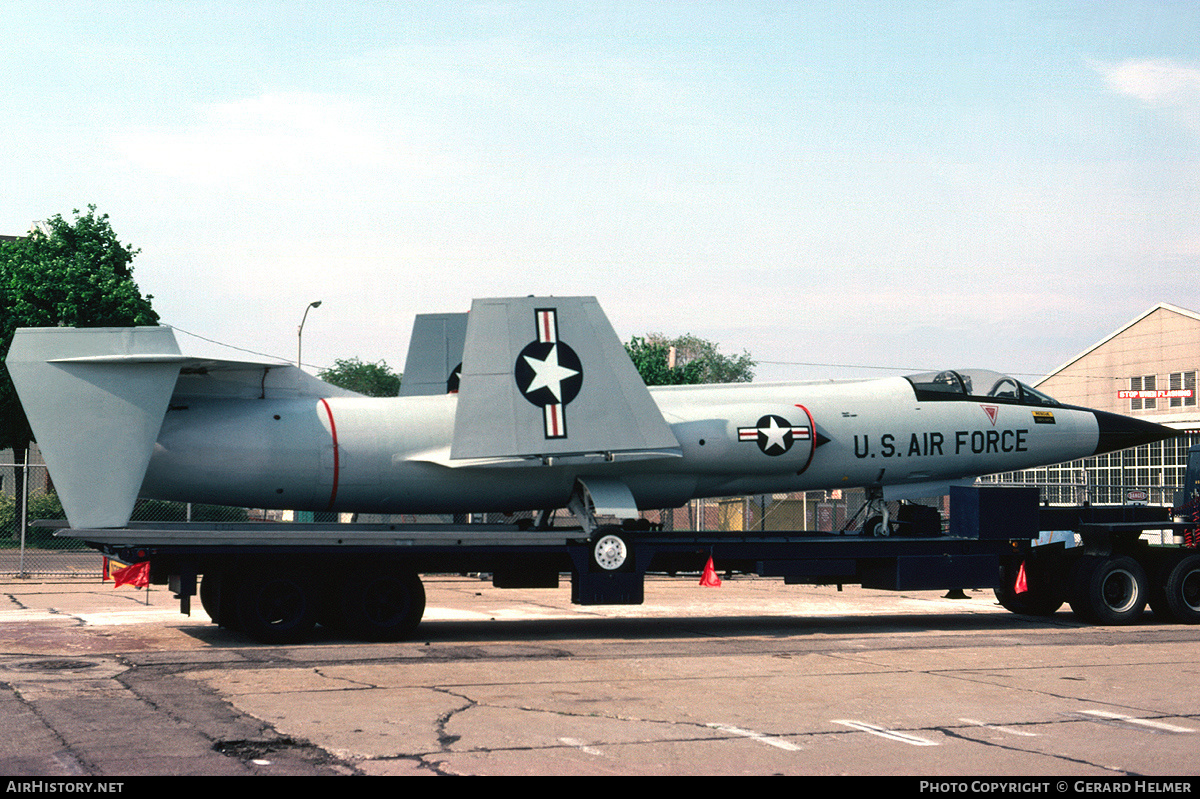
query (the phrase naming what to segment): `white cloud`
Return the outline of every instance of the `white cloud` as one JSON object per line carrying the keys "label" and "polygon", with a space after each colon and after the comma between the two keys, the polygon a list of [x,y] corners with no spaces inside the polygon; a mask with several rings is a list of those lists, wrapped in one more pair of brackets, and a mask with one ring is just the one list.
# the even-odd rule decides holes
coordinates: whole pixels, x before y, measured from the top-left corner
{"label": "white cloud", "polygon": [[315,93],[289,92],[268,94],[198,107],[195,122],[133,129],[121,135],[113,144],[126,159],[142,168],[204,186],[236,187],[249,191],[267,183],[267,191],[278,192],[282,183],[319,180],[321,174],[341,170],[388,170],[403,166],[413,168],[421,162],[392,131],[386,131],[367,109],[345,100]]}
{"label": "white cloud", "polygon": [[1200,66],[1178,62],[1167,59],[1128,59],[1117,63],[1095,63],[1092,67],[1101,74],[1109,88],[1117,93],[1133,97],[1152,106],[1172,108],[1183,113],[1185,125],[1200,130]]}

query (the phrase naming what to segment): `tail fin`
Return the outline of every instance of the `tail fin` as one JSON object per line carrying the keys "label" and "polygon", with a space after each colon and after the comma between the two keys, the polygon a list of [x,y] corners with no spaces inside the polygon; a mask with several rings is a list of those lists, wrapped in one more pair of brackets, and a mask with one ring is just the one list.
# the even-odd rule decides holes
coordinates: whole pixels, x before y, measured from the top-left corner
{"label": "tail fin", "polygon": [[72,528],[120,527],[127,523],[144,477],[183,359],[170,327],[76,329],[66,328],[17,329],[6,363],[40,449],[46,461]]}
{"label": "tail fin", "polygon": [[601,455],[609,459],[677,456],[681,448],[595,298],[524,298],[474,300],[468,320],[451,459]]}
{"label": "tail fin", "polygon": [[400,396],[433,395],[458,392],[468,314],[464,313],[446,313],[442,314],[420,314],[415,318],[399,394]]}

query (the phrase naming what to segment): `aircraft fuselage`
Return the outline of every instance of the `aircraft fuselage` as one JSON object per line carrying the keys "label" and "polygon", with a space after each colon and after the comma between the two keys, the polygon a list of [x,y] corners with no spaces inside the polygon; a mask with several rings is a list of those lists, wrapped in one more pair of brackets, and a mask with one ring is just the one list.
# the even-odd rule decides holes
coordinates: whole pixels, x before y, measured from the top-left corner
{"label": "aircraft fuselage", "polygon": [[852,487],[934,483],[1087,457],[1097,452],[1101,430],[1095,412],[1062,406],[1046,407],[972,398],[921,402],[905,377],[841,383],[751,384],[652,388],[650,393],[679,444],[680,456],[626,460],[600,453],[466,467],[451,465],[444,452],[452,437],[458,398],[454,394],[391,398],[332,397],[324,399],[175,399],[163,422],[141,492],[144,497],[260,507],[393,513],[513,511],[565,506],[577,477],[619,476],[642,508],[674,507],[697,497]]}

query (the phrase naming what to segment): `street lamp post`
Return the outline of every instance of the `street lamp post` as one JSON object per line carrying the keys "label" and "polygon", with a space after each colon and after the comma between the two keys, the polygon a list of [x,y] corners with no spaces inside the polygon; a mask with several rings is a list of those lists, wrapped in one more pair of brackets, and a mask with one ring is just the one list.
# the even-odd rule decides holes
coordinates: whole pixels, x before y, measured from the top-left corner
{"label": "street lamp post", "polygon": [[310,309],[319,307],[322,303],[321,301],[312,301],[306,308],[300,324],[298,328],[297,359],[297,366],[301,368],[301,359],[302,337],[303,327]]}

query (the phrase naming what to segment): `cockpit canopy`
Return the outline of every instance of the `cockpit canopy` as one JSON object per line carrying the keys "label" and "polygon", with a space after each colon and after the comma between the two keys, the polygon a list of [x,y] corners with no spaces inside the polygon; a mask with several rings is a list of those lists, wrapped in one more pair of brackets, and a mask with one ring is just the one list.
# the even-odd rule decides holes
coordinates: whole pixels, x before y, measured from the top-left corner
{"label": "cockpit canopy", "polygon": [[1038,406],[1060,406],[1056,400],[1008,376],[989,370],[971,369],[967,370],[949,370],[905,376],[912,385],[919,401],[975,400]]}

